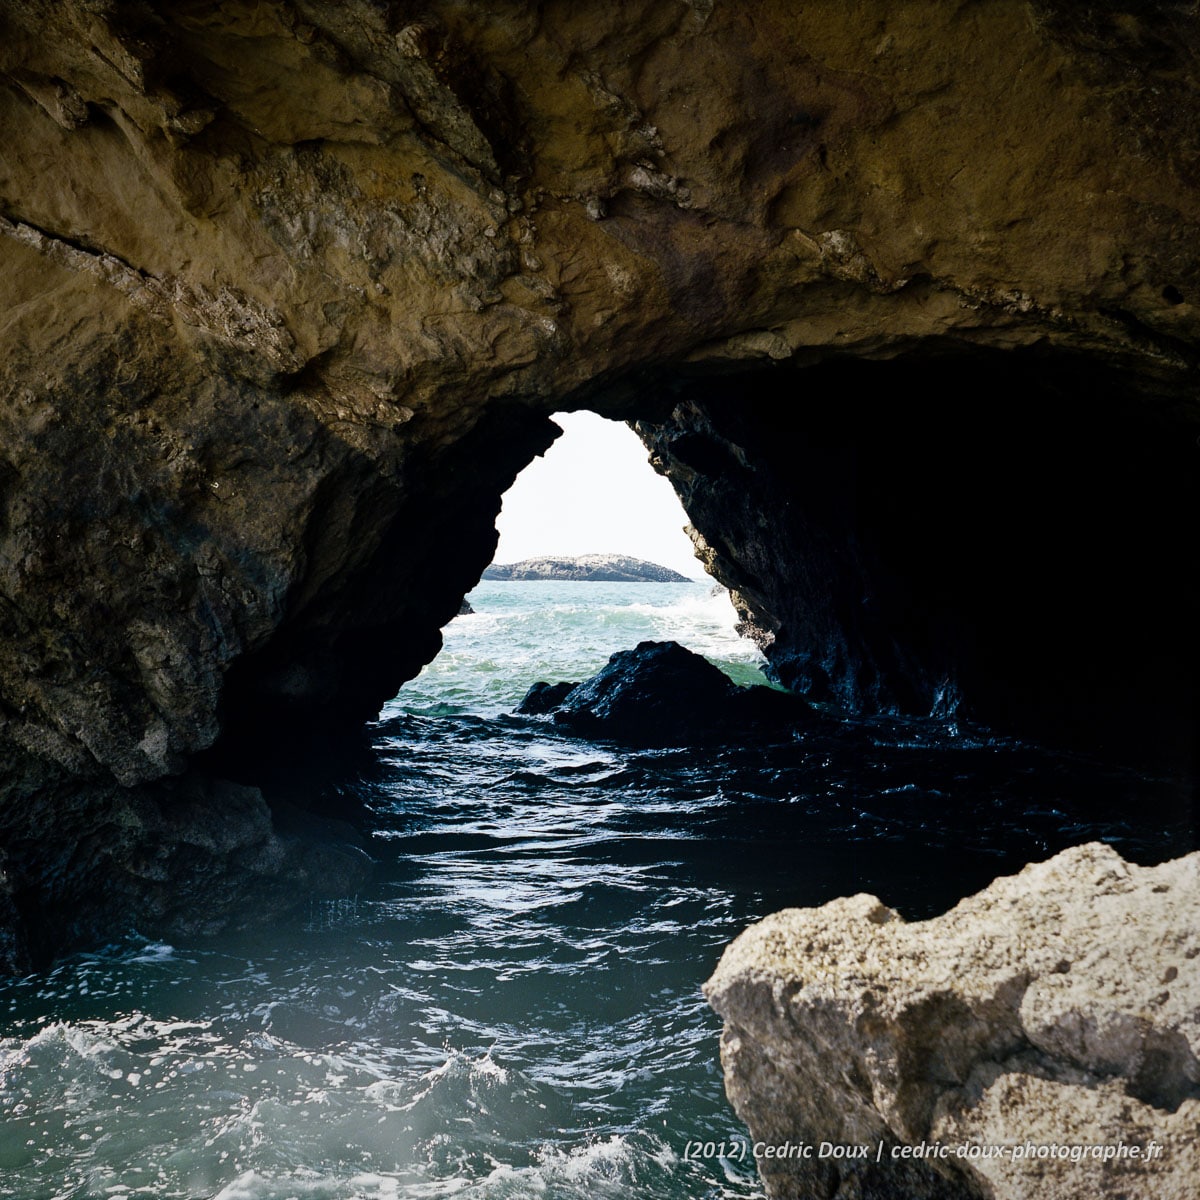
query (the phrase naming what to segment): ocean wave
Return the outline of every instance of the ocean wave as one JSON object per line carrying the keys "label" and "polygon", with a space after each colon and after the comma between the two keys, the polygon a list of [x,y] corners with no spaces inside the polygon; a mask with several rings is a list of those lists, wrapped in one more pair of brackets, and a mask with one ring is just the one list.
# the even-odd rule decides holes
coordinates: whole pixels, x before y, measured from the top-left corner
{"label": "ocean wave", "polygon": [[244,1172],[214,1195],[211,1200],[396,1200],[402,1195],[399,1181],[394,1177],[363,1171],[350,1176],[324,1175],[314,1171],[296,1169],[283,1175],[274,1175],[252,1170]]}

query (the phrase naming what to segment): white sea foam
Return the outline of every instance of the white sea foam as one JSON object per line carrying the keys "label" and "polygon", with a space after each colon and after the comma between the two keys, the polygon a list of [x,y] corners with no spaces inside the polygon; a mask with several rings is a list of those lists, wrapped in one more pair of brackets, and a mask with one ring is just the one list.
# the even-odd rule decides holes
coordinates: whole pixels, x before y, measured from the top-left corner
{"label": "white sea foam", "polygon": [[127,961],[134,963],[166,963],[172,961],[177,953],[174,947],[165,943],[149,943],[139,949],[138,953],[129,957]]}
{"label": "white sea foam", "polygon": [[314,1172],[296,1172],[281,1176],[270,1175],[251,1170],[243,1173],[213,1196],[211,1200],[394,1200],[401,1195],[399,1182],[396,1178],[380,1174],[364,1172],[345,1177],[319,1175]]}
{"label": "white sea foam", "polygon": [[634,1195],[649,1197],[660,1193],[678,1159],[671,1149],[651,1139],[638,1139],[646,1144],[638,1145],[623,1135],[613,1136],[568,1149],[552,1146],[544,1146],[535,1165],[518,1167],[498,1162],[486,1176],[473,1180],[454,1180],[425,1186],[405,1187],[401,1194],[409,1200],[455,1195],[477,1200],[531,1200],[537,1196],[554,1200],[621,1200]]}
{"label": "white sea foam", "polygon": [[[104,1069],[104,1064],[120,1047],[109,1037],[92,1032],[77,1025],[63,1022],[55,1022],[45,1027],[27,1041],[26,1048],[30,1053],[48,1049],[51,1054],[64,1060],[74,1057],[100,1069]],[[113,1077],[119,1077],[124,1073],[119,1071]]]}

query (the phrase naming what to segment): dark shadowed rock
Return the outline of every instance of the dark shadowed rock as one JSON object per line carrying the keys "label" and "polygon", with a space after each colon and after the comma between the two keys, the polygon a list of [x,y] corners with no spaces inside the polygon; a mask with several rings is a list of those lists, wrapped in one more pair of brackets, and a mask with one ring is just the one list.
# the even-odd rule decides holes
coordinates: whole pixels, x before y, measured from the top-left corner
{"label": "dark shadowed rock", "polygon": [[[207,935],[273,920],[313,900],[351,894],[366,885],[374,868],[358,834],[348,824],[280,804],[269,806],[260,789],[193,773],[158,785],[48,788],[28,798],[20,822],[0,814],[0,971],[21,971],[47,963],[54,955],[133,929],[150,938]],[[37,835],[55,819],[69,822],[70,837],[52,838]]]}
{"label": "dark shadowed rock", "polygon": [[467,600],[464,598],[461,604],[457,616],[469,615],[473,615],[475,611]]}
{"label": "dark shadowed rock", "polygon": [[766,687],[739,687],[707,660],[672,641],[658,642],[646,641],[632,650],[617,652],[597,675],[576,685],[535,684],[517,711],[527,713],[552,711],[555,721],[584,732],[648,744],[687,742],[702,736],[725,735],[734,737],[811,721],[814,714],[805,702]]}
{"label": "dark shadowed rock", "polygon": [[518,714],[529,715],[544,715],[558,708],[572,690],[579,686],[578,682],[565,682],[551,683],[540,681],[533,684],[515,710]]}

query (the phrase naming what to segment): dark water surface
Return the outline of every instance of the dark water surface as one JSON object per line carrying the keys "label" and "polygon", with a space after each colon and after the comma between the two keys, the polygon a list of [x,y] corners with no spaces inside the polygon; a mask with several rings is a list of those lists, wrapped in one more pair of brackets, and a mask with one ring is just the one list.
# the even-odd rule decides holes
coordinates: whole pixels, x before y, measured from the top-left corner
{"label": "dark water surface", "polygon": [[479,613],[451,625],[444,654],[385,711],[375,731],[376,761],[351,790],[366,812],[379,878],[369,894],[322,905],[256,934],[167,946],[136,937],[0,988],[0,1197],[198,1197],[237,1200],[412,1197],[752,1197],[762,1193],[744,1167],[717,1159],[685,1161],[686,1143],[743,1134],[723,1097],[717,1056],[719,1025],[698,990],[730,938],[766,912],[867,889],[913,918],[934,914],[994,877],[1065,846],[1100,837],[1141,862],[1171,857],[1195,845],[1192,812],[1185,787],[954,727],[868,721],[780,743],[643,751],[570,739],[546,721],[504,715],[534,679],[580,678],[643,637],[675,636],[747,681],[756,673],[752,648],[734,638],[729,604],[700,585],[494,584],[483,584],[470,598]]}

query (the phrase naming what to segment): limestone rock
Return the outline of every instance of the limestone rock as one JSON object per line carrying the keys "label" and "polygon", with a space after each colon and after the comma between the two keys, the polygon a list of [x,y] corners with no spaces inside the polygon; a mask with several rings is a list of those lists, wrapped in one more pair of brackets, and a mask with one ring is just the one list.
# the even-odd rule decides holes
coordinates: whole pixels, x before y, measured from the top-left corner
{"label": "limestone rock", "polygon": [[[494,13],[436,2],[415,22],[373,3],[191,6],[9,0],[0,14],[0,115],[7,145],[0,167],[0,297],[6,314],[0,412],[0,720],[6,742],[71,770],[132,783],[176,771],[221,737],[255,744],[296,723],[357,725],[437,652],[439,632],[492,555],[500,492],[556,432],[546,415],[562,404],[661,422],[676,405],[680,383],[750,366],[1036,347],[1096,357],[1100,376],[1132,371],[1155,396],[1192,395],[1200,283],[1194,20],[1163,0],[1120,18],[1056,3],[926,6],[878,1],[832,19],[822,8],[698,6],[648,0],[634,7],[516,5]],[[873,555],[771,484],[772,468],[722,429],[707,442],[685,413],[651,444],[695,513],[708,559],[772,643],[785,683],[852,706],[920,708],[946,674],[945,647],[888,633],[924,602],[871,583]],[[791,414],[762,433],[786,448]]]}
{"label": "limestone rock", "polygon": [[[836,900],[818,909],[784,910],[747,929],[726,951],[705,992],[724,1022],[722,1053],[728,1096],[756,1140],[772,1144],[825,1142],[869,1146],[866,1161],[760,1158],[760,1170],[772,1198],[880,1196],[1071,1200],[1100,1197],[1154,1200],[1194,1195],[1200,1179],[1200,937],[1193,918],[1200,900],[1200,853],[1147,869],[1126,862],[1105,844],[1081,845],[996,882],[936,919],[909,924],[869,895]],[[1108,1162],[1091,1149],[1053,1158],[1044,1147],[1126,1147]],[[945,1158],[927,1153],[936,1143],[948,1148]]]}

